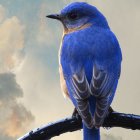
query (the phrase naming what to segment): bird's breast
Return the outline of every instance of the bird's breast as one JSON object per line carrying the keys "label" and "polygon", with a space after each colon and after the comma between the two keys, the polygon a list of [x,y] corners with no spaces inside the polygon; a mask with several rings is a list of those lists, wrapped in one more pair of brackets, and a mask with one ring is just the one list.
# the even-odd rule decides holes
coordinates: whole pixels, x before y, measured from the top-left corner
{"label": "bird's breast", "polygon": [[67,28],[65,25],[64,31],[64,35],[69,34],[73,32],[74,32],[78,31],[83,30],[90,27],[92,24],[90,23],[86,23],[88,24],[84,24],[84,25],[71,28]]}

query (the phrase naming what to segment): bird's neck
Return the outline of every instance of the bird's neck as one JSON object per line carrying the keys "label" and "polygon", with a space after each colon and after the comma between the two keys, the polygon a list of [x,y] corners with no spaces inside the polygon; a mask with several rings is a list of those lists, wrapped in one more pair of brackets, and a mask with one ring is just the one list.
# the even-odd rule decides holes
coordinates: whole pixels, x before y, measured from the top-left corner
{"label": "bird's neck", "polygon": [[83,140],[100,140],[100,130],[98,129],[94,129],[96,128],[88,129],[83,123]]}

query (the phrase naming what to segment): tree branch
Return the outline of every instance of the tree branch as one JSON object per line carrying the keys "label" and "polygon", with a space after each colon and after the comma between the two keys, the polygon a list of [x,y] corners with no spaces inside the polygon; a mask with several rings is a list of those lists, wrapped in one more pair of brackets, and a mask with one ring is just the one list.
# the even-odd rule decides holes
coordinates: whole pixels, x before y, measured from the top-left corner
{"label": "tree branch", "polygon": [[[38,128],[28,133],[24,136],[18,139],[19,140],[47,140],[53,138],[51,137],[59,136],[59,135],[67,132],[71,132],[82,129],[82,121],[80,117],[81,116],[74,116],[76,117],[72,117],[64,119],[54,123],[49,124],[43,127]],[[114,112],[110,112],[108,116],[106,118],[103,124],[103,127],[120,127],[128,129],[136,130],[136,129],[140,130],[140,116],[131,114],[127,114],[115,112],[113,111]]]}

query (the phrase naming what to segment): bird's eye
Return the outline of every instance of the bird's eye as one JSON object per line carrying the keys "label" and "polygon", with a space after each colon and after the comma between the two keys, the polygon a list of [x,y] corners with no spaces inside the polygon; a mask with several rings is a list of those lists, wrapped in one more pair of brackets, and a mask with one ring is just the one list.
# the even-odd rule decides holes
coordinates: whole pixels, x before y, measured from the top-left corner
{"label": "bird's eye", "polygon": [[78,14],[74,12],[70,13],[69,12],[68,17],[69,19],[76,20],[78,18]]}

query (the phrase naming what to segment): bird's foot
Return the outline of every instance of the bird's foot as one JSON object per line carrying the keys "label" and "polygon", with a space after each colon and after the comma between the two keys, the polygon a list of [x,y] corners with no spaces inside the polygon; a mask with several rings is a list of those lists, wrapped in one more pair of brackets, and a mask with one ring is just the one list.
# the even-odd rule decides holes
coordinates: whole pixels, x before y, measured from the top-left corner
{"label": "bird's foot", "polygon": [[111,112],[115,112],[114,111],[111,106],[110,106],[108,110],[108,114],[113,113]]}
{"label": "bird's foot", "polygon": [[109,115],[110,114],[113,112],[114,112],[114,111],[111,106],[108,108],[108,112],[107,110],[105,117],[106,119]]}
{"label": "bird's foot", "polygon": [[74,110],[72,114],[72,118],[73,117],[79,118],[80,116],[76,108],[74,108]]}
{"label": "bird's foot", "polygon": [[[114,111],[111,106],[110,106],[107,112],[105,119],[109,116],[109,113],[110,115],[113,111],[114,113]],[[103,127],[108,130],[111,128],[109,127]]]}

